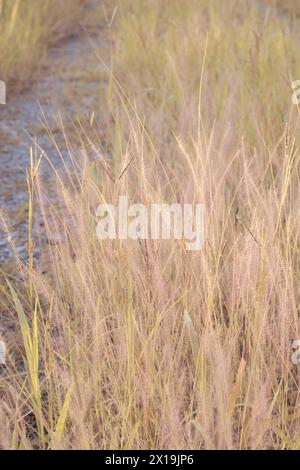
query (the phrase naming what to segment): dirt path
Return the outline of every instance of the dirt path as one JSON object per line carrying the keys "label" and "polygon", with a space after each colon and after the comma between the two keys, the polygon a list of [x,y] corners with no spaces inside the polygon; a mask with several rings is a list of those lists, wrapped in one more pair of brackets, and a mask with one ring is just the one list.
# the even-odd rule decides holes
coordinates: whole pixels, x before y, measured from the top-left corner
{"label": "dirt path", "polygon": [[[62,162],[45,130],[44,117],[48,122],[51,132],[58,140],[59,146],[64,157],[68,158],[68,154],[63,140],[59,141],[60,135],[56,118],[58,110],[66,127],[71,126],[76,118],[87,118],[101,106],[99,99],[99,92],[102,85],[100,78],[101,67],[95,55],[89,37],[83,34],[79,37],[72,38],[51,50],[41,78],[27,93],[17,98],[8,95],[7,105],[0,107],[0,207],[5,211],[18,252],[22,259],[26,257],[27,223],[27,199],[26,170],[29,160],[29,148],[34,145],[35,140],[40,147],[44,149],[56,167]],[[12,260],[12,254],[4,234],[0,230],[0,264]],[[101,45],[104,34],[100,31],[93,31],[93,43]],[[285,27],[292,27],[288,16],[280,8],[278,11]],[[263,15],[267,13],[268,5],[262,0],[258,0]],[[47,175],[47,166],[44,162],[43,172]]]}
{"label": "dirt path", "polygon": [[[58,140],[61,152],[67,157],[66,145],[61,138],[57,118],[59,112],[66,127],[71,127],[75,120],[88,118],[91,114],[99,109],[99,92],[102,85],[100,78],[101,69],[92,46],[90,37],[83,32],[79,37],[72,38],[50,50],[47,61],[39,81],[26,93],[16,98],[12,96],[7,96],[7,104],[0,107],[0,207],[5,211],[19,255],[25,259],[26,255],[27,223],[28,201],[26,179],[26,168],[28,167],[30,146],[37,148],[35,141],[47,154],[56,167],[60,165],[61,160],[50,138],[45,129],[45,118],[52,133]],[[12,260],[12,253],[3,231],[0,230],[0,263],[5,263]],[[98,31],[93,31],[92,40],[98,46],[103,38],[100,27]],[[44,161],[42,171],[47,178],[49,169]]]}

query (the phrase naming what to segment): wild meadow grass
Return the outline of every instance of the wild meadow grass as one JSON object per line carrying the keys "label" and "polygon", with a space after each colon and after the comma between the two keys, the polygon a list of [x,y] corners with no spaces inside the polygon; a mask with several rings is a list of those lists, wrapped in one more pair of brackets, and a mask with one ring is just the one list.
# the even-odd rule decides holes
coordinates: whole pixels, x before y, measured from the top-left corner
{"label": "wild meadow grass", "polygon": [[[53,169],[54,184],[59,196],[60,206],[45,204],[44,184],[39,172],[39,149],[33,149],[28,175],[29,215],[28,264],[19,263],[19,276],[7,279],[2,287],[6,317],[11,319],[12,331],[7,335],[8,359],[0,379],[0,447],[20,449],[300,449],[299,368],[291,362],[293,340],[300,339],[299,299],[299,111],[291,102],[291,80],[300,78],[298,55],[299,34],[296,28],[286,29],[275,9],[261,10],[259,2],[203,0],[122,0],[104,3],[108,49],[97,51],[106,81],[101,94],[101,119],[80,130],[80,149],[66,139],[72,160],[62,173]],[[182,241],[99,241],[96,236],[96,207],[103,201],[117,205],[120,194],[140,203],[203,203],[205,208],[205,245],[200,252],[187,252]],[[36,213],[42,214],[49,244],[43,248],[43,259],[35,264],[31,230]]]}
{"label": "wild meadow grass", "polygon": [[300,14],[300,4],[298,0],[294,1],[294,0],[268,0],[270,4],[275,5],[273,6],[278,6],[283,9],[287,12],[293,16],[299,16]]}
{"label": "wild meadow grass", "polygon": [[70,33],[80,21],[84,22],[87,0],[48,0],[0,0],[0,54],[1,58],[0,67],[0,78],[9,84],[10,89],[19,90],[29,85],[36,77],[48,48]]}

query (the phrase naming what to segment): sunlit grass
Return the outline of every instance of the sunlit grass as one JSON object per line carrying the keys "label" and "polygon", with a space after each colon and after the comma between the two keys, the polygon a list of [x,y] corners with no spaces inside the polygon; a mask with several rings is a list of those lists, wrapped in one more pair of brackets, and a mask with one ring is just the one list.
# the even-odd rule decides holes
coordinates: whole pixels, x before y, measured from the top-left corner
{"label": "sunlit grass", "polygon": [[273,5],[281,7],[284,10],[289,13],[293,16],[299,16],[300,14],[300,4],[298,0],[273,0],[269,0],[269,4],[270,2],[272,5],[272,1],[273,1]]}
{"label": "sunlit grass", "polygon": [[[275,10],[267,11],[245,1],[124,0],[104,3],[109,54],[101,55],[106,81],[101,94],[101,121],[91,120],[87,130],[80,129],[80,150],[67,141],[74,165],[65,167],[63,177],[54,170],[54,183],[61,205],[45,205],[44,185],[38,171],[40,150],[34,149],[28,173],[30,228],[37,213],[42,213],[48,241],[41,260],[34,266],[31,228],[28,242],[29,266],[19,265],[19,278],[12,277],[2,288],[11,316],[15,319],[15,343],[10,345],[6,369],[0,379],[0,446],[8,448],[125,449],[300,449],[299,368],[291,363],[292,341],[299,338],[299,251],[300,247],[299,202],[299,117],[297,107],[291,104],[291,78],[300,78],[297,62],[298,30],[286,30]],[[204,203],[205,210],[205,247],[197,253],[187,252],[182,241],[99,241],[96,236],[96,208],[103,200],[116,205],[120,194],[148,206],[154,202]]]}
{"label": "sunlit grass", "polygon": [[1,58],[0,67],[0,79],[5,81],[11,85],[14,85],[14,89],[28,86],[30,80],[34,80],[42,63],[46,52],[49,46],[53,44],[72,31],[74,27],[84,20],[86,12],[85,12],[88,1],[84,0],[67,0],[63,1],[57,0],[0,0],[0,27],[1,31],[0,40],[0,54]]}

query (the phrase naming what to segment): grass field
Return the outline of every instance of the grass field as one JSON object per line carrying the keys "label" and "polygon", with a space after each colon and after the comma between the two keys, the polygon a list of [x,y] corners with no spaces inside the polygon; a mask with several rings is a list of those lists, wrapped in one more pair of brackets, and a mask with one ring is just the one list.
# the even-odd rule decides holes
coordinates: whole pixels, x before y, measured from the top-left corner
{"label": "grass field", "polygon": [[292,15],[292,16],[296,16],[300,15],[300,5],[298,1],[290,0],[273,0],[273,2],[272,4],[272,0],[269,0],[269,3],[274,6],[278,6],[282,8]]}
{"label": "grass field", "polygon": [[[292,342],[300,339],[299,304],[300,197],[299,190],[299,108],[291,103],[292,81],[300,79],[299,54],[299,22],[273,8],[261,8],[269,2],[202,0],[119,0],[101,2],[107,45],[96,51],[103,66],[100,119],[96,123],[93,118],[81,134],[80,149],[69,146],[74,165],[66,166],[63,175],[52,169],[61,205],[43,205],[44,184],[38,173],[39,161],[33,158],[28,172],[29,206],[28,264],[18,263],[19,275],[10,277],[1,285],[4,323],[13,325],[7,335],[8,359],[0,377],[0,448],[21,449],[300,449],[300,366],[292,364]],[[205,240],[203,250],[188,253],[181,240],[98,241],[96,234],[96,207],[102,202],[116,204],[121,194],[148,207],[152,203],[204,203],[205,215]],[[42,264],[35,265],[31,230],[36,212],[42,212],[49,244],[44,248]],[[47,0],[54,15],[56,2]],[[91,160],[91,147],[100,156]]]}
{"label": "grass field", "polygon": [[87,0],[47,0],[43,1],[37,0],[0,0],[0,26],[1,30],[0,43],[1,58],[0,71],[1,79],[7,82],[10,87],[14,86],[14,91],[28,86],[35,79],[42,64],[45,55],[49,47],[68,35],[80,21],[84,22]]}

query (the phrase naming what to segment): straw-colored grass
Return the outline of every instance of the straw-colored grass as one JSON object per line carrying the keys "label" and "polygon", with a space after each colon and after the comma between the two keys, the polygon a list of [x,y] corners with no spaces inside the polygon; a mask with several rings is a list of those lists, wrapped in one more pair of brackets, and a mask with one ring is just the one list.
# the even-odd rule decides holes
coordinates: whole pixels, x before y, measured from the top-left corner
{"label": "straw-colored grass", "polygon": [[[30,220],[41,210],[49,243],[44,249],[42,263],[33,266],[33,247],[29,233],[29,266],[20,266],[20,280],[12,279],[1,289],[7,300],[8,317],[13,317],[13,333],[7,334],[8,361],[0,379],[0,446],[5,448],[128,449],[300,449],[300,368],[292,363],[292,342],[299,337],[299,257],[300,241],[299,208],[299,116],[297,106],[291,105],[291,78],[297,78],[298,30],[285,30],[274,9],[267,12],[246,1],[188,0],[122,0],[106,3],[107,38],[111,41],[111,54],[102,58],[107,80],[101,97],[102,123],[91,122],[94,131],[80,129],[81,149],[69,147],[74,165],[65,167],[64,176],[53,171],[61,204],[51,207],[43,205],[45,190],[38,169],[38,148],[28,173]],[[127,195],[133,203],[203,203],[205,208],[205,245],[200,252],[187,252],[182,241],[98,241],[96,234],[96,207],[104,201],[117,205],[119,195]],[[92,146],[99,157],[90,159]]]}
{"label": "straw-colored grass", "polygon": [[14,85],[14,91],[30,84],[36,77],[48,48],[74,30],[74,25],[77,29],[80,21],[84,22],[86,6],[89,0],[20,0],[0,0],[0,54],[1,58],[0,67],[0,79],[6,81],[10,86]]}
{"label": "straw-colored grass", "polygon": [[273,5],[278,6],[283,9],[287,12],[293,16],[299,16],[300,14],[300,4],[298,0],[270,0],[268,0],[272,2],[273,1]]}

